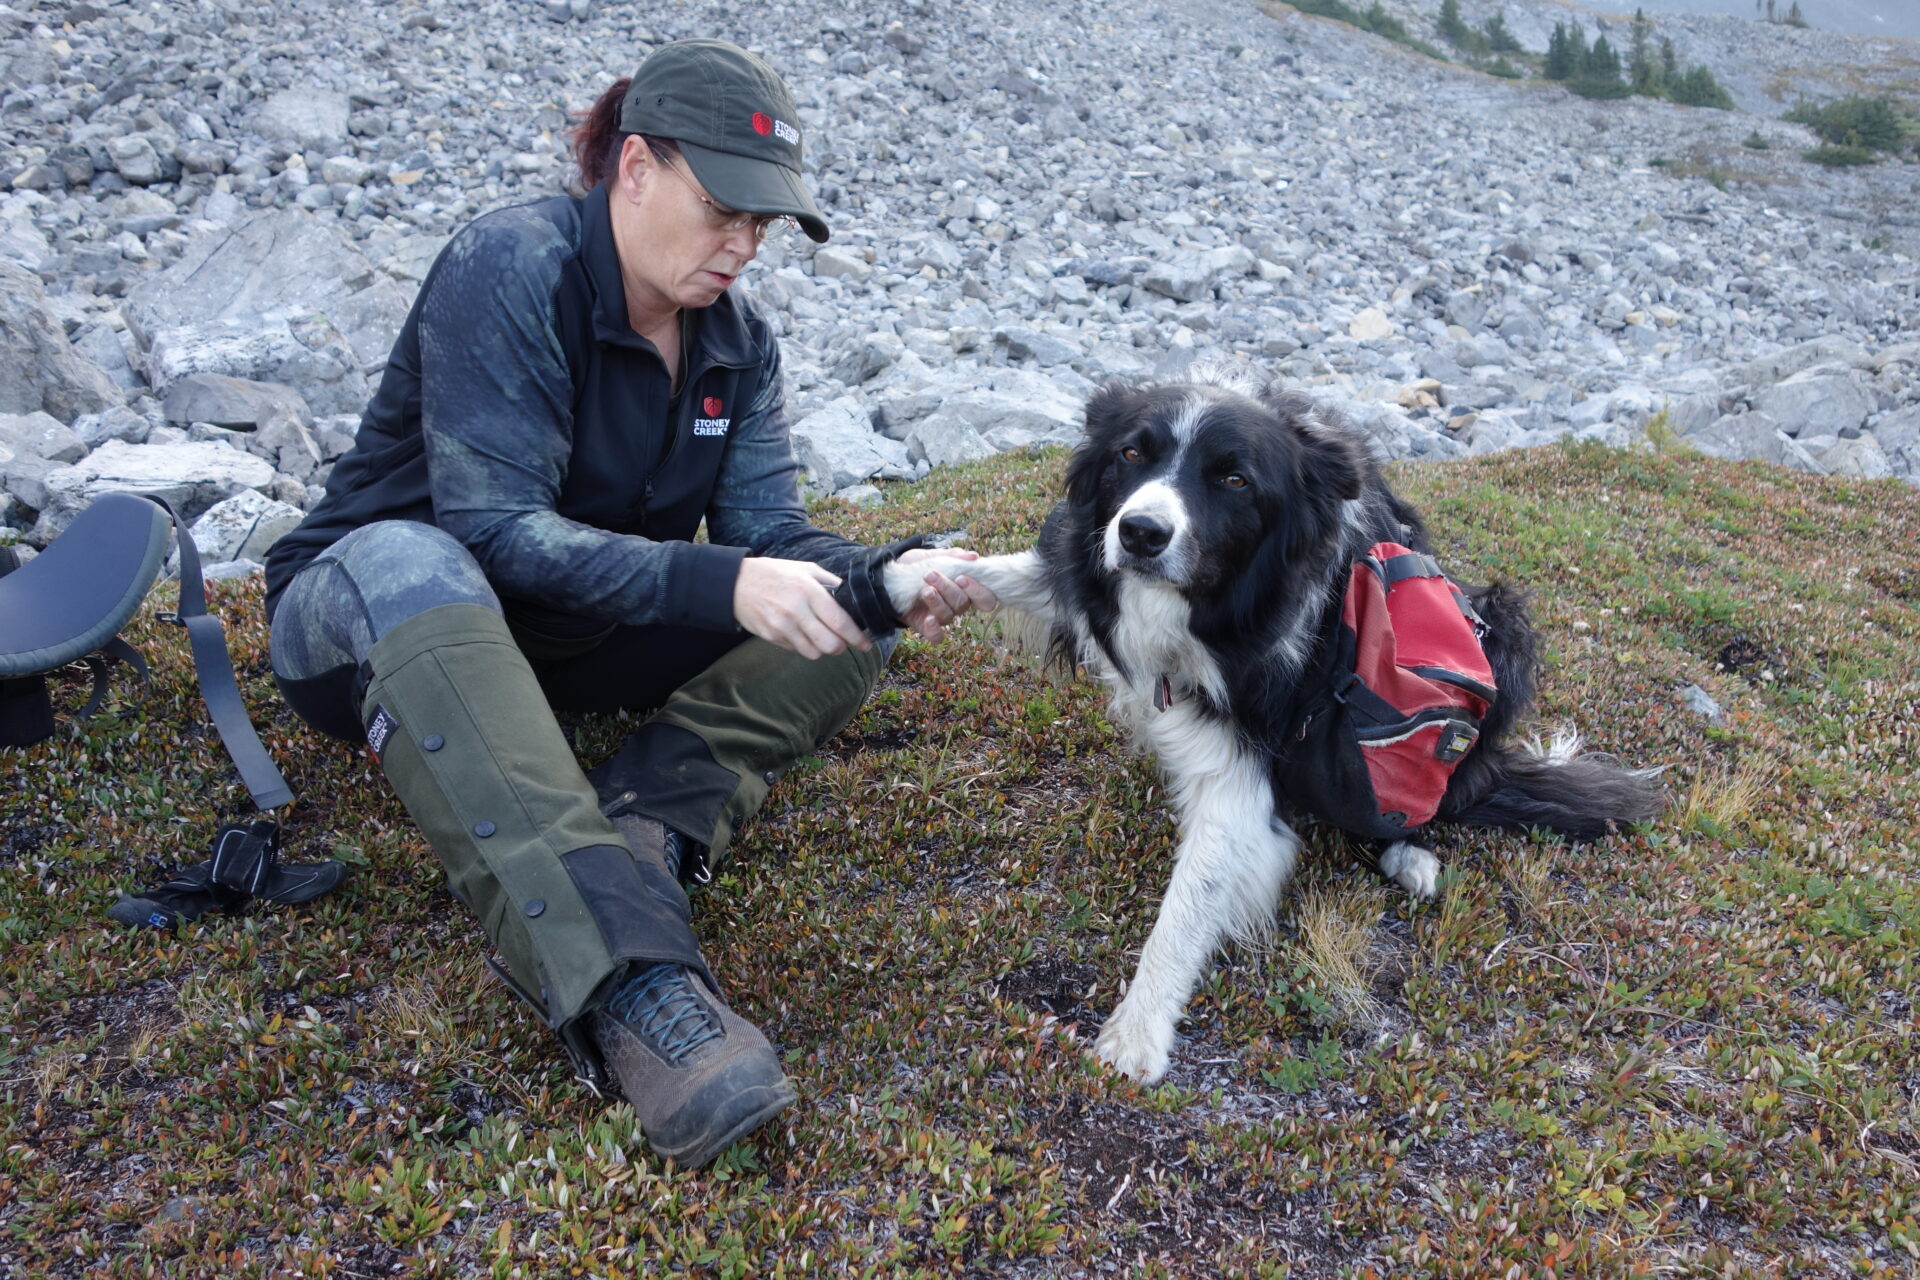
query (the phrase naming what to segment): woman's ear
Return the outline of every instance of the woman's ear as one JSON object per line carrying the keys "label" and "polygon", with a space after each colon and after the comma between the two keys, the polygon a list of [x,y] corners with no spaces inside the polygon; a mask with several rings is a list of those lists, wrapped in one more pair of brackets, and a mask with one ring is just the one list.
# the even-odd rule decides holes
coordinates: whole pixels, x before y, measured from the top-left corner
{"label": "woman's ear", "polygon": [[628,135],[624,138],[615,166],[615,189],[628,201],[637,202],[644,189],[645,182],[658,159],[644,139],[637,135]]}

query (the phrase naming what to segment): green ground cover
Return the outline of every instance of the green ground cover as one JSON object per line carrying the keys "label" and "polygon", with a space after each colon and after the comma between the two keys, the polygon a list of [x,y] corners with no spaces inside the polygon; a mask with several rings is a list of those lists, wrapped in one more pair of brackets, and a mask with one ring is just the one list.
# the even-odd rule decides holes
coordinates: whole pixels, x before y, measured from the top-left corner
{"label": "green ground cover", "polygon": [[[114,892],[202,854],[215,825],[248,808],[197,702],[183,635],[148,618],[135,628],[156,675],[84,731],[0,757],[0,1265],[18,1276],[723,1275],[1910,1276],[1920,1255],[1920,1067],[1914,999],[1920,926],[1913,759],[1920,713],[1920,493],[1690,457],[1579,446],[1393,470],[1459,575],[1529,581],[1549,660],[1539,715],[1634,763],[1664,764],[1676,809],[1664,822],[1593,846],[1457,832],[1435,842],[1448,869],[1441,900],[1417,906],[1349,862],[1338,837],[1317,830],[1269,949],[1230,949],[1191,1006],[1168,1084],[1147,1090],[1097,1068],[1083,1052],[1152,922],[1174,837],[1150,763],[1124,754],[1092,688],[1002,659],[986,622],[935,648],[909,641],[860,719],[780,786],[724,875],[695,901],[696,923],[732,1000],[783,1048],[801,1103],[703,1174],[669,1172],[632,1143],[629,1111],[586,1094],[537,1020],[485,974],[479,933],[445,891],[437,865],[364,758],[303,729],[272,696],[256,585],[217,587],[247,692],[300,799],[285,812],[292,858],[339,856],[354,864],[348,887],[312,908],[217,919],[168,938],[104,923]],[[1025,546],[1051,498],[1060,456],[1002,458],[893,491],[878,513],[824,507],[822,522],[873,539],[964,523],[984,550]],[[575,725],[583,757],[609,751],[622,726],[595,718]],[[1675,700],[1687,682],[1711,692],[1726,714],[1711,725]]]}

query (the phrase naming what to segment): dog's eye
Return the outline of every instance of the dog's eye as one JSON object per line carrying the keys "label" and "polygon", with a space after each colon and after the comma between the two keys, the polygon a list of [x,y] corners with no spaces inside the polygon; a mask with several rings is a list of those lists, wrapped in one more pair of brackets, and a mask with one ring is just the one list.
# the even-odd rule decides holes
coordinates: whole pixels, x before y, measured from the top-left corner
{"label": "dog's eye", "polygon": [[1222,477],[1221,483],[1226,487],[1233,489],[1241,489],[1247,487],[1248,482],[1244,475],[1237,473],[1230,473]]}
{"label": "dog's eye", "polygon": [[1123,460],[1132,463],[1142,461],[1143,455],[1137,447],[1129,445],[1122,448],[1120,455]]}

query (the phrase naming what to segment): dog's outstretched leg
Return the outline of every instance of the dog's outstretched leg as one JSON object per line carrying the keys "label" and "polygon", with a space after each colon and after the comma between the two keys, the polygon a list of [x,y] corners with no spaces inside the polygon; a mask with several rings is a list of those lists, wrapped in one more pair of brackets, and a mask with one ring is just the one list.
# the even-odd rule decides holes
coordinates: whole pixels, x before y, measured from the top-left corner
{"label": "dog's outstretched leg", "polygon": [[1160,1080],[1168,1068],[1175,1026],[1215,950],[1228,936],[1257,937],[1266,933],[1300,847],[1298,837],[1276,817],[1264,765],[1249,758],[1233,744],[1230,732],[1181,707],[1160,717],[1149,730],[1172,791],[1183,832],[1171,881],[1128,993],[1106,1021],[1095,1043],[1095,1055],[1116,1069],[1150,1084]]}
{"label": "dog's outstretched leg", "polygon": [[938,570],[950,577],[969,576],[998,595],[1002,605],[1050,623],[1054,613],[1052,595],[1045,568],[1037,552],[1030,550],[1012,554],[982,557],[976,560],[930,558],[906,565],[895,561],[885,568],[887,590],[897,610],[903,612],[917,600],[928,572]]}
{"label": "dog's outstretched leg", "polygon": [[1427,849],[1407,841],[1398,841],[1391,844],[1381,855],[1378,862],[1378,869],[1383,876],[1399,885],[1411,896],[1421,899],[1431,899],[1437,894],[1440,865],[1436,856]]}

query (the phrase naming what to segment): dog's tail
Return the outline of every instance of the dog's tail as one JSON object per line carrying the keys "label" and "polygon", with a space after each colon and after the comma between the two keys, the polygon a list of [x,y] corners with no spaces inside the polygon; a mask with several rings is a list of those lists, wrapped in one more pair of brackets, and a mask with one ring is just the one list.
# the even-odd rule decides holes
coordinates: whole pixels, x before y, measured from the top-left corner
{"label": "dog's tail", "polygon": [[1520,749],[1502,746],[1474,753],[1458,768],[1439,816],[1445,821],[1515,830],[1547,829],[1581,840],[1602,838],[1614,825],[1649,821],[1667,806],[1656,780],[1661,769],[1630,770],[1605,754],[1581,752],[1579,734],[1564,730],[1545,746],[1535,743]]}

